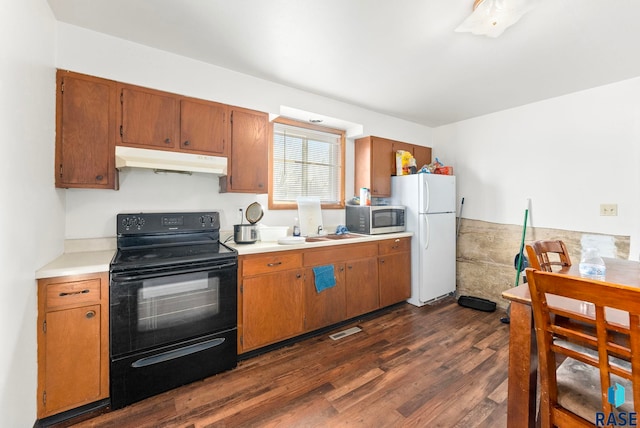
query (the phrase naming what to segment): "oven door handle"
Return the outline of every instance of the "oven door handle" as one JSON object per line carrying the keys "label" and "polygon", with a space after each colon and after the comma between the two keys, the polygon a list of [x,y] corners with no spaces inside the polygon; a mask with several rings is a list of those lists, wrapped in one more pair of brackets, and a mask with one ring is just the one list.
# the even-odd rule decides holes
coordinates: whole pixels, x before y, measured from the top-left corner
{"label": "oven door handle", "polygon": [[113,273],[111,275],[111,281],[116,282],[124,282],[136,280],[140,280],[153,278],[161,276],[184,274],[198,272],[206,272],[225,269],[237,266],[237,262],[235,262],[218,265],[203,267],[202,266],[189,269],[182,269],[171,271],[164,270],[146,274],[141,274]]}
{"label": "oven door handle", "polygon": [[153,356],[142,358],[133,362],[130,367],[136,368],[140,368],[149,366],[185,356],[221,345],[225,340],[225,338],[217,338],[214,339],[180,348],[175,350],[164,352]]}

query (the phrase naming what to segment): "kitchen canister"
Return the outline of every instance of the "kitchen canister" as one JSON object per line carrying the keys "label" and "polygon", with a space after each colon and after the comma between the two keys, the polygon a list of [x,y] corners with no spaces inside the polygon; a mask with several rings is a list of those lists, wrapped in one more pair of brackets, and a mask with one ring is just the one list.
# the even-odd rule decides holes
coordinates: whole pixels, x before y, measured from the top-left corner
{"label": "kitchen canister", "polygon": [[367,206],[371,205],[370,194],[370,190],[367,188],[363,187],[361,188],[360,189],[360,205],[363,206]]}

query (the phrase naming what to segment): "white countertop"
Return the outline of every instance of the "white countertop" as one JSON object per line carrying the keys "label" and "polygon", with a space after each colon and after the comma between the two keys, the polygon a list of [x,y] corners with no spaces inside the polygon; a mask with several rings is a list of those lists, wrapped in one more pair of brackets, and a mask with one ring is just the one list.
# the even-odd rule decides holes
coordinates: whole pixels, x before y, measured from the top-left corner
{"label": "white countertop", "polygon": [[102,250],[98,251],[74,252],[68,252],[63,254],[48,264],[42,267],[36,271],[36,279],[74,275],[99,272],[108,272],[110,263],[115,253],[115,250]]}
{"label": "white countertop", "polygon": [[400,233],[394,233],[375,235],[359,235],[358,237],[341,239],[333,239],[325,241],[315,242],[306,242],[298,244],[288,245],[282,245],[275,242],[263,242],[259,241],[252,244],[237,244],[231,241],[226,244],[237,250],[239,255],[256,254],[270,252],[294,250],[341,245],[370,242],[414,236],[412,232],[402,232]]}
{"label": "white countertop", "polygon": [[[76,250],[66,252],[51,262],[36,271],[36,279],[75,275],[88,273],[103,272],[108,272],[110,263],[115,253],[115,249],[101,249],[95,250],[89,249],[85,251],[77,251],[83,247],[76,248],[69,245],[65,247]],[[294,250],[369,242],[413,236],[412,232],[403,232],[377,235],[362,235],[352,238],[338,239],[316,242],[307,242],[290,245],[282,245],[275,242],[257,242],[253,244],[237,244],[229,241],[227,245],[237,250],[239,255],[254,254],[282,251]]]}

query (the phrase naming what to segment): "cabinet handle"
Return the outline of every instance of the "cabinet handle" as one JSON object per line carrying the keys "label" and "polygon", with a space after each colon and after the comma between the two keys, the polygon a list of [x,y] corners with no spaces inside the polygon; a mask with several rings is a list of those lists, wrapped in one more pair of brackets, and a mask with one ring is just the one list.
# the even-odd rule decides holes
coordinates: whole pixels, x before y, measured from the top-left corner
{"label": "cabinet handle", "polygon": [[97,177],[96,175],[96,180],[101,181],[103,180],[103,175],[98,175]]}
{"label": "cabinet handle", "polygon": [[400,239],[395,239],[394,243],[395,242],[397,243],[400,242]]}
{"label": "cabinet handle", "polygon": [[384,261],[386,260],[382,259],[380,260],[381,264],[384,264],[386,262]]}
{"label": "cabinet handle", "polygon": [[399,247],[399,245],[394,245],[390,248],[394,249],[398,249]]}
{"label": "cabinet handle", "polygon": [[269,263],[266,265],[269,267],[273,267],[281,265],[282,263],[280,260],[279,262]]}
{"label": "cabinet handle", "polygon": [[88,311],[85,315],[86,318],[89,319],[93,318],[96,314],[96,312],[92,310],[90,311]]}
{"label": "cabinet handle", "polygon": [[188,140],[187,139],[184,143],[185,146],[189,146],[190,145],[190,141]]}
{"label": "cabinet handle", "polygon": [[169,144],[171,143],[171,139],[170,138],[166,138],[164,141],[164,143]]}
{"label": "cabinet handle", "polygon": [[90,290],[88,289],[84,289],[84,290],[72,292],[61,292],[59,293],[59,297],[63,297],[81,294],[85,294],[90,292]]}
{"label": "cabinet handle", "polygon": [[301,274],[299,273],[297,274],[296,275],[297,280],[298,279],[301,278]]}

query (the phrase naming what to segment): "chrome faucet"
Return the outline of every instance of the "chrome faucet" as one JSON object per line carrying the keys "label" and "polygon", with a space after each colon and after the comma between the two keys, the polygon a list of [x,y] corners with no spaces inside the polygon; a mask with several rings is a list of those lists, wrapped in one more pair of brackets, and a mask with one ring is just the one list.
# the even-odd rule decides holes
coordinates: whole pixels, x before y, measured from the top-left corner
{"label": "chrome faucet", "polygon": [[322,234],[323,230],[323,226],[321,225],[319,225],[317,229],[317,234],[320,235]]}

